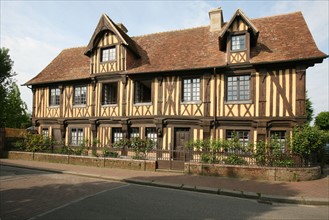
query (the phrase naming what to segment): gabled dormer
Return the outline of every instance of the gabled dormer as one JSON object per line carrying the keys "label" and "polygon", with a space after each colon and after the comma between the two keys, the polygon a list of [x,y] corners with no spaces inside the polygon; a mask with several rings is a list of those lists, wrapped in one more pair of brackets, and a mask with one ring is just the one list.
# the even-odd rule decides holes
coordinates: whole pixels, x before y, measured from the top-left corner
{"label": "gabled dormer", "polygon": [[244,64],[249,62],[250,58],[250,53],[251,47],[253,47],[257,44],[257,40],[259,32],[255,26],[250,20],[243,12],[242,10],[238,9],[228,23],[227,22],[221,30],[219,36],[220,42],[220,50],[226,52],[227,56],[227,64]]}
{"label": "gabled dormer", "polygon": [[85,53],[90,59],[90,70],[91,74],[107,73],[116,72],[120,72],[129,69],[129,64],[140,57],[137,49],[136,44],[126,33],[128,32],[126,28],[123,24],[116,24],[105,14],[103,14],[100,19],[87,47]]}

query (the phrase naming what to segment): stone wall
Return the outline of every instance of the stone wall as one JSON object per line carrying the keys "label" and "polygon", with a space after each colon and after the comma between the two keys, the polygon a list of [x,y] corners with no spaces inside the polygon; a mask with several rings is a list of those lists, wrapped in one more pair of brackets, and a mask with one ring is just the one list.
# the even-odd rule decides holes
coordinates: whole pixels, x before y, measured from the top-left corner
{"label": "stone wall", "polygon": [[291,182],[304,181],[319,179],[321,175],[321,167],[288,168],[284,167],[257,167],[245,166],[225,165],[213,164],[191,163],[185,163],[184,168],[184,172],[188,174],[205,175],[210,176],[232,177],[241,178],[258,180],[281,181],[287,181]]}
{"label": "stone wall", "polygon": [[8,159],[21,160],[30,160],[44,162],[59,163],[77,165],[99,167],[105,167],[127,169],[133,170],[152,171],[156,171],[156,161],[142,160],[123,159],[115,158],[93,157],[86,156],[64,155],[58,154],[38,153],[26,152],[12,151],[8,151]]}

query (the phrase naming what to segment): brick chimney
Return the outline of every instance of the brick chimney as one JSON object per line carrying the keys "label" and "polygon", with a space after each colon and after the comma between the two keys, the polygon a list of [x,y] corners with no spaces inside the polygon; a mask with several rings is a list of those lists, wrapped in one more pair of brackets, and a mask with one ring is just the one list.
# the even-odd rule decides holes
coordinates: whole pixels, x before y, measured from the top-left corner
{"label": "brick chimney", "polygon": [[123,31],[126,33],[128,32],[127,28],[121,23],[117,23],[116,25]]}
{"label": "brick chimney", "polygon": [[220,31],[224,22],[223,19],[223,13],[221,7],[214,9],[209,12],[210,24],[210,31],[212,32],[216,31]]}

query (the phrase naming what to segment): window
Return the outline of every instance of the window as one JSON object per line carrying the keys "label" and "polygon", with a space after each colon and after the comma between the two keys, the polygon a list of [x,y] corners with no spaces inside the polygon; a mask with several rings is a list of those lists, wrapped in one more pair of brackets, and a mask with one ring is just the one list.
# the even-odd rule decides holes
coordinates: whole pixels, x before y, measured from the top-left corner
{"label": "window", "polygon": [[42,134],[44,139],[49,138],[49,129],[47,128],[42,128]]}
{"label": "window", "polygon": [[226,133],[226,139],[229,140],[234,140],[234,138],[238,139],[242,146],[243,146],[247,147],[249,144],[250,139],[249,134],[251,132],[247,131],[237,130],[236,131],[232,130],[227,130]]}
{"label": "window", "polygon": [[60,105],[60,89],[58,88],[50,88],[50,106],[56,106]]}
{"label": "window", "polygon": [[135,81],[134,88],[134,102],[137,103],[147,103],[151,102],[151,92],[152,94],[151,88],[151,84],[152,84],[151,80],[141,80],[139,81]]}
{"label": "window", "polygon": [[76,86],[74,92],[74,104],[77,105],[85,105],[86,103],[86,94],[87,90],[86,86]]}
{"label": "window", "polygon": [[153,149],[154,148],[156,147],[157,139],[157,135],[156,128],[146,128],[145,134],[146,138],[152,140],[154,143]]}
{"label": "window", "polygon": [[245,50],[246,48],[246,36],[244,35],[235,35],[237,36],[232,36],[231,41],[231,49],[232,51],[241,50]]}
{"label": "window", "polygon": [[139,128],[131,128],[130,132],[130,136],[131,138],[135,138],[140,136],[139,133]]}
{"label": "window", "polygon": [[190,78],[188,79],[183,79],[183,91],[182,102],[195,101],[200,101],[200,78]]}
{"label": "window", "polygon": [[122,139],[123,139],[123,135],[122,130],[121,128],[112,128],[112,143],[114,143]]}
{"label": "window", "polygon": [[102,103],[103,105],[112,104],[117,104],[117,91],[118,83],[109,83],[107,84],[103,84],[102,99]]}
{"label": "window", "polygon": [[83,144],[84,138],[83,132],[83,128],[71,128],[70,133],[70,144],[76,146]]}
{"label": "window", "polygon": [[250,75],[245,75],[243,76],[228,76],[227,79],[227,101],[243,101],[250,100]]}
{"label": "window", "polygon": [[115,46],[113,47],[102,49],[102,51],[101,62],[114,61],[116,60],[116,50]]}
{"label": "window", "polygon": [[[286,131],[271,131],[270,138],[271,136],[271,145],[274,145],[278,144],[282,153],[284,153],[286,149],[285,150],[286,146]],[[271,146],[272,148],[275,146]]]}

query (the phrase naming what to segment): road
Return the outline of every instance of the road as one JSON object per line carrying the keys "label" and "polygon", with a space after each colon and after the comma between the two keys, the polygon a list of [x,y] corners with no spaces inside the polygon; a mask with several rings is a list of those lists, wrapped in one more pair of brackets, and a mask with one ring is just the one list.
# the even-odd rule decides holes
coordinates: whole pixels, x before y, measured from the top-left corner
{"label": "road", "polygon": [[24,169],[5,166],[1,166],[1,188],[0,192],[1,200],[1,220],[12,219],[132,219],[329,219],[329,206],[312,206],[280,204],[263,204],[256,201],[215,195],[169,189],[144,186],[77,176]]}

